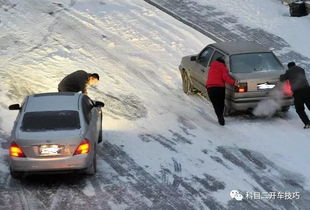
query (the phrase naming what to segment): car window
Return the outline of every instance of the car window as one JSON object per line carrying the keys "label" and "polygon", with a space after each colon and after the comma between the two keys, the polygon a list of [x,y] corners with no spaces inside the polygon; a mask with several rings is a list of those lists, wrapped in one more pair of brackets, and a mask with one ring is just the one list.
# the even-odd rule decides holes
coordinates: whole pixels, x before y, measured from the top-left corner
{"label": "car window", "polygon": [[276,71],[283,70],[283,66],[275,56],[274,54],[270,52],[265,52],[267,53],[254,53],[240,54],[231,56],[230,60],[231,72],[236,73],[248,73],[255,72],[272,71]]}
{"label": "car window", "polygon": [[200,55],[199,59],[199,63],[204,66],[207,66],[212,54],[213,54],[214,50],[215,49],[210,48],[206,48]]}
{"label": "car window", "polygon": [[76,111],[66,110],[62,110],[64,111],[55,111],[33,112],[28,112],[24,114],[21,127],[21,130],[27,132],[37,132],[41,131],[58,130],[67,130],[80,129],[80,124],[79,113]]}
{"label": "car window", "polygon": [[93,103],[89,97],[85,96],[83,96],[82,101],[82,108],[84,117],[87,123],[89,124],[89,123],[91,119],[91,111],[93,107]]}
{"label": "car window", "polygon": [[209,62],[209,66],[210,66],[212,62],[216,60],[217,58],[222,57],[224,58],[224,54],[221,53],[217,51],[216,50],[212,57],[210,64]]}

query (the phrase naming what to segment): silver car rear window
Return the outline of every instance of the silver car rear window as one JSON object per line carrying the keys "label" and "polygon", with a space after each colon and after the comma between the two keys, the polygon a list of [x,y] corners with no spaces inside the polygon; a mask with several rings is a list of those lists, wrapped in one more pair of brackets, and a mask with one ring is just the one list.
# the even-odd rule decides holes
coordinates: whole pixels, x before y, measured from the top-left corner
{"label": "silver car rear window", "polygon": [[79,114],[77,111],[65,110],[63,111],[55,111],[35,112],[31,112],[25,113],[22,121],[21,130],[25,132],[36,132],[54,130],[67,130],[80,129],[80,123]]}
{"label": "silver car rear window", "polygon": [[279,61],[272,52],[265,52],[263,53],[252,53],[233,55],[230,58],[230,71],[233,73],[250,73],[255,72],[274,71],[279,71],[283,70],[283,67]]}

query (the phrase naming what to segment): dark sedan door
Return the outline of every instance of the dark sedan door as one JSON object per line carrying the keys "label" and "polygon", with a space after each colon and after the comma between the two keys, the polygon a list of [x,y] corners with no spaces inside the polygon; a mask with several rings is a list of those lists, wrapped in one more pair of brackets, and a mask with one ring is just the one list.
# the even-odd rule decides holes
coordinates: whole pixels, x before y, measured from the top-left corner
{"label": "dark sedan door", "polygon": [[208,67],[210,59],[214,51],[214,49],[210,47],[206,47],[197,57],[197,60],[196,60],[192,70],[191,73],[192,78],[192,82],[193,82],[195,87],[197,87],[200,91],[204,91],[205,90],[206,78],[207,80]]}

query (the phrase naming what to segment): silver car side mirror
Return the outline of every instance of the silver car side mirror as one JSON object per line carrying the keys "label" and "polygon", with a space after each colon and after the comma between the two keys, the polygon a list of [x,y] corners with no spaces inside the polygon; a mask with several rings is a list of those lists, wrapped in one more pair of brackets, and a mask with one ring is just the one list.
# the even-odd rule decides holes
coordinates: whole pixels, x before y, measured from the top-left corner
{"label": "silver car side mirror", "polygon": [[189,59],[192,61],[197,61],[197,56],[193,56]]}

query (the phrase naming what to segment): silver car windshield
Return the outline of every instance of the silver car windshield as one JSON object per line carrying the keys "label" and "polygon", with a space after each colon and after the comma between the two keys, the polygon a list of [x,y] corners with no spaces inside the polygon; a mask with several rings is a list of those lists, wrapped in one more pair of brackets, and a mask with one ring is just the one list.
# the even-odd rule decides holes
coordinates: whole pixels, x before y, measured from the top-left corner
{"label": "silver car windshield", "polygon": [[230,71],[233,73],[250,73],[255,72],[272,71],[276,71],[283,70],[283,67],[274,54],[270,52],[265,52],[267,53],[252,53],[233,55],[230,58]]}
{"label": "silver car windshield", "polygon": [[25,132],[39,132],[53,130],[67,130],[80,129],[80,123],[79,114],[77,111],[65,110],[63,111],[55,111],[35,112],[31,112],[25,113],[22,121],[21,130]]}

